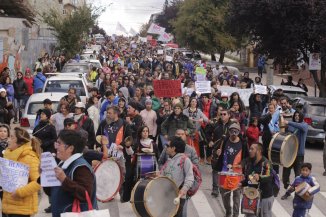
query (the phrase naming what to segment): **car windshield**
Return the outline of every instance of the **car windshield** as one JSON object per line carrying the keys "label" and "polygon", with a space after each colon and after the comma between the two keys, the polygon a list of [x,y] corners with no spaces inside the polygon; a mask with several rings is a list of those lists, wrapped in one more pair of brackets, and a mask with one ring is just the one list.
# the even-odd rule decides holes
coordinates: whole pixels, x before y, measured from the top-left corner
{"label": "car windshield", "polygon": [[[36,114],[39,110],[44,108],[43,103],[43,101],[39,101],[37,102],[31,102],[28,107],[27,114],[30,115],[36,115]],[[52,110],[55,111],[57,110],[57,107],[59,102],[52,101]]]}
{"label": "car windshield", "polygon": [[79,96],[86,96],[85,88],[82,81],[80,80],[51,80],[53,81],[48,81],[46,85],[44,93],[45,92],[62,92],[67,93],[70,87],[71,88],[76,88],[78,97]]}
{"label": "car windshield", "polygon": [[73,72],[79,72],[83,73],[88,72],[88,65],[67,65],[62,69],[62,73]]}
{"label": "car windshield", "polygon": [[307,93],[306,92],[302,92],[290,91],[283,90],[283,93],[287,95],[287,96],[291,98],[302,97],[307,96]]}
{"label": "car windshield", "polygon": [[101,68],[101,66],[99,62],[91,62],[92,67]]}
{"label": "car windshield", "polygon": [[319,116],[326,116],[326,105],[312,104],[311,103],[308,107],[308,110],[309,114]]}

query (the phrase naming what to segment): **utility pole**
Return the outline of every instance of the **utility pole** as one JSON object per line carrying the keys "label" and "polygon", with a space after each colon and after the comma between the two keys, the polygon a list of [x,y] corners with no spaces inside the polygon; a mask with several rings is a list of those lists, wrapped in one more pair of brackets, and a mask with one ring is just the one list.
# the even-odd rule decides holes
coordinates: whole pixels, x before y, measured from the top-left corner
{"label": "utility pole", "polygon": [[269,85],[273,85],[274,68],[274,59],[268,59],[266,62],[265,66],[266,74],[266,83],[267,87]]}

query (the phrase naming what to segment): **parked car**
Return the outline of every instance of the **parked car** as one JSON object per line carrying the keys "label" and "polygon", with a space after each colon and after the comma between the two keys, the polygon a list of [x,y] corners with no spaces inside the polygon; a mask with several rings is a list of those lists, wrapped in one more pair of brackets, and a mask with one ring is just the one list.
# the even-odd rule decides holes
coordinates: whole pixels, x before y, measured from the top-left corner
{"label": "parked car", "polygon": [[293,99],[297,97],[303,97],[307,96],[307,92],[305,92],[302,88],[293,86],[281,85],[269,85],[268,88],[270,89],[270,93],[272,94],[276,91],[274,90],[282,89],[284,94],[286,95],[291,99]]}
{"label": "parked car", "polygon": [[87,74],[91,69],[91,64],[87,62],[79,63],[75,62],[73,63],[66,63],[63,68],[61,72],[62,73],[80,73]]}
{"label": "parked car", "polygon": [[102,66],[99,60],[95,59],[90,59],[88,62],[90,63],[91,67],[95,67],[99,69],[100,68],[102,68]]}
{"label": "parked car", "polygon": [[323,128],[324,123],[326,118],[326,102],[325,98],[307,97],[298,97],[294,99],[293,108],[295,108],[303,112],[304,116],[304,120],[309,126],[307,138],[307,141],[311,143],[316,142],[321,143],[324,141],[325,137],[325,132]]}
{"label": "parked car", "polygon": [[36,113],[41,109],[43,108],[43,102],[46,98],[51,99],[52,103],[52,107],[53,111],[56,111],[61,98],[65,96],[67,94],[65,93],[60,93],[56,92],[56,93],[52,92],[49,92],[45,93],[36,93],[31,95],[28,100],[25,106],[25,109],[22,115],[21,121],[20,122],[20,126],[25,129],[30,133],[28,134],[32,134],[34,127],[36,117]]}
{"label": "parked car", "polygon": [[69,75],[63,75],[48,77],[46,81],[42,91],[43,93],[50,92],[56,92],[63,93],[67,94],[68,90],[72,87],[76,88],[77,92],[77,95],[82,99],[80,100],[86,104],[86,99],[89,98],[89,90],[91,86],[90,85],[86,80],[85,76],[81,76],[68,74]]}

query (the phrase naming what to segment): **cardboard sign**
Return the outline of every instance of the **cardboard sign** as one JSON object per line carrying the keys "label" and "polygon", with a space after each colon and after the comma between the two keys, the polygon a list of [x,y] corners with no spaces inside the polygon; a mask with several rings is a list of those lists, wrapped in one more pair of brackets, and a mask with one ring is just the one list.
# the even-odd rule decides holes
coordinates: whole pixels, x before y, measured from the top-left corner
{"label": "cardboard sign", "polygon": [[163,55],[164,51],[160,49],[161,50],[157,50],[157,54],[159,55]]}
{"label": "cardboard sign", "polygon": [[196,81],[195,83],[196,91],[202,94],[207,93],[211,93],[211,81]]}
{"label": "cardboard sign", "polygon": [[311,53],[309,57],[309,70],[321,70],[321,61],[320,54],[318,53]]}
{"label": "cardboard sign", "polygon": [[177,97],[182,96],[181,83],[181,81],[179,80],[154,80],[153,83],[155,97]]}
{"label": "cardboard sign", "polygon": [[267,86],[261,85],[254,85],[255,91],[255,93],[260,94],[265,94],[266,95],[268,93],[267,88]]}
{"label": "cardboard sign", "polygon": [[56,161],[55,160],[53,156],[50,152],[45,152],[41,154],[41,186],[44,187],[48,187],[61,186],[61,182],[57,179],[55,175],[54,168],[57,167]]}
{"label": "cardboard sign", "polygon": [[27,185],[29,176],[29,166],[26,165],[15,161],[4,159],[6,158],[0,158],[0,183],[4,191],[10,192],[10,193],[14,192],[19,188],[24,186]]}
{"label": "cardboard sign", "polygon": [[171,56],[167,56],[166,55],[165,60],[169,62],[173,61],[173,57]]}

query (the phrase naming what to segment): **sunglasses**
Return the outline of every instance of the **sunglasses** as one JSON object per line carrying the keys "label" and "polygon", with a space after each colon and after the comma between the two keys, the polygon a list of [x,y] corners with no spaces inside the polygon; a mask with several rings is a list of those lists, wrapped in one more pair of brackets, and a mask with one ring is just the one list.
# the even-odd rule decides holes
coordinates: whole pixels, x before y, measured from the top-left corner
{"label": "sunglasses", "polygon": [[240,131],[235,129],[230,129],[232,130],[229,130],[230,135],[239,135]]}

